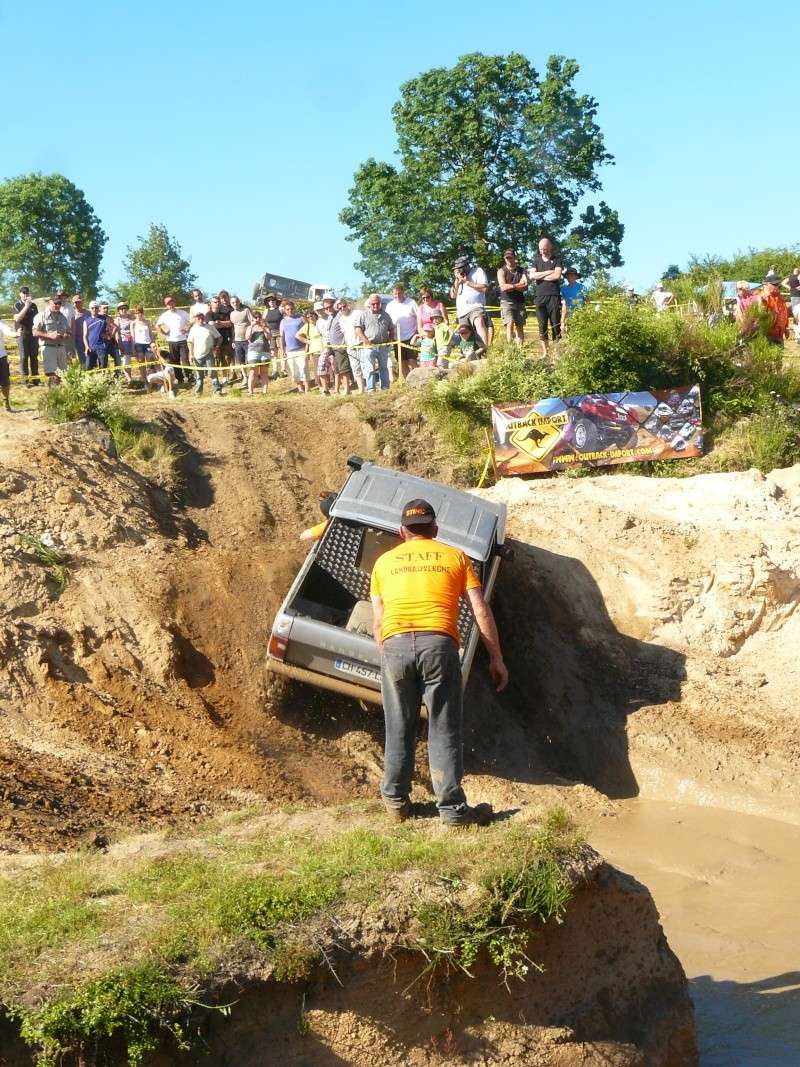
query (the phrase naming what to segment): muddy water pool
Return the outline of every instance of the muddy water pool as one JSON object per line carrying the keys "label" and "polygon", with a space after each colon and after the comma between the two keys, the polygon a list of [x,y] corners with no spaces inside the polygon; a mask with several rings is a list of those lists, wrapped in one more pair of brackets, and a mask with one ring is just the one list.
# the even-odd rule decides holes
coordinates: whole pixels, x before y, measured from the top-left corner
{"label": "muddy water pool", "polygon": [[792,1067],[800,1066],[800,826],[722,810],[639,799],[622,804],[620,816],[600,818],[589,830],[589,841],[614,865],[632,874],[652,891],[668,941],[685,968],[695,1005],[702,1067]]}

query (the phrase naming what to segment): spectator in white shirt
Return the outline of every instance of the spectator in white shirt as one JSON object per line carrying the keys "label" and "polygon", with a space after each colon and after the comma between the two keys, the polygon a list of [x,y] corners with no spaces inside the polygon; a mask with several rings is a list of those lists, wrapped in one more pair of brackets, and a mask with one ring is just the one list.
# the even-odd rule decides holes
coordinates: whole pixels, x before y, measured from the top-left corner
{"label": "spectator in white shirt", "polygon": [[486,292],[488,288],[488,277],[481,267],[471,267],[469,257],[460,255],[454,262],[454,281],[450,291],[450,297],[456,301],[456,312],[458,323],[471,325],[479,336],[484,347],[488,347],[489,339],[485,315]]}
{"label": "spectator in white shirt", "polygon": [[190,327],[190,319],[188,314],[185,310],[176,308],[173,296],[166,296],[164,300],[165,309],[156,322],[156,326],[160,333],[167,339],[170,356],[170,364],[188,368],[177,372],[180,380],[192,380],[188,369],[190,361],[187,337]]}
{"label": "spectator in white shirt", "polygon": [[412,348],[417,332],[417,326],[419,314],[419,308],[415,300],[406,296],[404,288],[399,282],[393,288],[393,298],[387,305],[385,309],[394,326],[397,351],[397,362],[400,380],[404,380],[403,360],[411,367],[416,365],[415,353]]}

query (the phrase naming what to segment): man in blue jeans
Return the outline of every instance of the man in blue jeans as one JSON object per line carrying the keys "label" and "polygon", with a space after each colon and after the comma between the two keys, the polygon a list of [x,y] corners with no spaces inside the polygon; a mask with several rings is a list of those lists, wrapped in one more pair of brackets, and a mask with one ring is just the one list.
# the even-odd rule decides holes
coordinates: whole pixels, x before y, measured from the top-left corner
{"label": "man in blue jeans", "polygon": [[438,532],[435,511],[429,502],[418,498],[404,505],[400,528],[401,544],[380,556],[373,569],[370,590],[374,613],[374,636],[381,653],[381,679],[386,731],[384,773],[381,792],[389,818],[400,823],[411,815],[410,794],[420,707],[423,700],[428,710],[428,737],[430,769],[441,822],[448,827],[485,825],[493,818],[491,804],[467,805],[463,789],[462,686],[457,618],[461,596],[467,596],[489,656],[490,675],[499,692],[509,682],[493,614],[484,598],[478,578],[464,553],[435,539]]}
{"label": "man in blue jeans", "polygon": [[379,294],[372,294],[368,297],[365,310],[358,313],[355,322],[355,331],[357,342],[360,347],[360,356],[362,373],[366,383],[366,391],[371,393],[379,389],[388,389],[390,385],[389,365],[390,343],[394,336],[394,325],[387,313],[383,311]]}

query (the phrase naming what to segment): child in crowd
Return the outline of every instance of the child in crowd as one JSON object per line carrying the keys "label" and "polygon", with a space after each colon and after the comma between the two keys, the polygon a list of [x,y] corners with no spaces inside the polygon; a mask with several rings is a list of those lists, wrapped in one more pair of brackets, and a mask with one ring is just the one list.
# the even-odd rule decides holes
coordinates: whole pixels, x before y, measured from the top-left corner
{"label": "child in crowd", "polygon": [[432,322],[427,322],[422,327],[422,334],[419,346],[418,358],[419,366],[424,367],[431,367],[435,365],[437,357],[437,345],[435,335],[435,328]]}
{"label": "child in crowd", "polygon": [[439,356],[439,366],[448,367],[454,363],[464,362],[480,358],[486,354],[486,348],[478,335],[468,322],[460,325],[447,344],[443,357]]}
{"label": "child in crowd", "polygon": [[444,318],[441,312],[437,310],[433,312],[432,317],[437,356],[442,357],[445,353],[452,334],[451,328]]}

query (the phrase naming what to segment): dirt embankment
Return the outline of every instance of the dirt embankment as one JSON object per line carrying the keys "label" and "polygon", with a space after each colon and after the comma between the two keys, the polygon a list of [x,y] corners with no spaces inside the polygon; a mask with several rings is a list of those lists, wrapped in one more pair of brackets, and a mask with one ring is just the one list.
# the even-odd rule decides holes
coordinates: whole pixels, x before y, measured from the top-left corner
{"label": "dirt embankment", "polygon": [[[348,453],[379,459],[375,432],[359,422],[357,405],[184,403],[161,415],[182,451],[184,486],[171,500],[105,451],[102,435],[82,426],[52,428],[21,414],[0,442],[0,598],[5,609],[0,634],[0,848],[13,854],[103,840],[132,828],[185,823],[224,807],[332,804],[375,794],[380,771],[381,721],[348,701],[271,679],[264,671],[264,646],[274,612],[304,553],[296,533],[315,519],[317,492],[342,483]],[[613,811],[613,797],[684,796],[794,818],[797,808],[796,655],[800,594],[797,471],[765,479],[754,475],[711,475],[675,482],[625,476],[504,483],[490,494],[507,502],[517,558],[501,570],[496,606],[513,682],[499,699],[490,691],[480,662],[469,685],[468,794],[506,810],[542,808],[557,800],[579,813]],[[477,986],[466,983],[426,1025],[438,1043],[457,1031],[476,1062],[651,1064],[644,1036],[673,1012],[670,1032],[684,1033],[688,1017],[680,969],[666,967],[663,995],[636,992],[635,970],[658,976],[666,958],[649,895],[638,919],[636,888],[616,880],[607,893],[588,894],[586,908],[596,908],[585,1016],[575,1009],[576,984],[561,1050],[558,1011],[534,1000],[523,1025],[475,1000]],[[319,1006],[320,1050],[280,1062],[365,1064],[388,1024],[379,1012],[365,1023],[374,976],[352,972],[365,997],[326,985]],[[20,532],[51,539],[69,552],[71,580],[60,597],[33,552],[19,548]],[[411,1048],[402,1004],[387,984],[383,1008],[399,1021],[386,1049]],[[447,1063],[445,1045],[430,1044],[384,1063]],[[558,953],[584,953],[578,936],[554,943],[548,974],[578,965]],[[623,963],[619,946],[634,939],[639,920],[644,940],[639,962]],[[256,1063],[256,1032],[237,1022],[243,1059]],[[253,1013],[276,1010],[272,992],[252,990]],[[418,799],[427,798],[424,745],[420,745]],[[548,1027],[547,1045],[537,1044],[530,1023]],[[576,1041],[592,1044],[577,1060]],[[622,903],[602,912],[615,893]]]}

